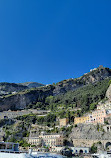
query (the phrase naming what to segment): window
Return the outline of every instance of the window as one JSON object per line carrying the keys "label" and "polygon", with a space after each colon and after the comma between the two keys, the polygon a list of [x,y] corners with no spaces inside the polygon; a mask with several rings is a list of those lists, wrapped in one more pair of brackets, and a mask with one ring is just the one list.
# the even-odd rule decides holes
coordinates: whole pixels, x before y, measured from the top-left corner
{"label": "window", "polygon": [[6,144],[0,144],[0,149],[5,149],[6,148]]}

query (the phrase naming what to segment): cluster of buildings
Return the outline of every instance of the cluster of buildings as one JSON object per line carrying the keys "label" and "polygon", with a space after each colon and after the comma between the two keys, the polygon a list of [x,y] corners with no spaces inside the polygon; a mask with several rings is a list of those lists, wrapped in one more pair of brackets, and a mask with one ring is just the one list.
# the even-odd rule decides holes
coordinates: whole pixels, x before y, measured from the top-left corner
{"label": "cluster of buildings", "polygon": [[[48,147],[51,152],[57,152],[59,153],[65,149],[64,142],[64,138],[62,134],[45,134],[45,132],[41,132],[41,133],[42,134],[38,135],[38,131],[36,130],[32,130],[31,129],[30,134],[28,142],[30,144],[30,148],[33,148],[33,151],[38,151],[45,152],[47,151],[46,148],[43,147]],[[72,154],[79,154],[83,153],[84,154],[88,154],[90,152],[90,148],[88,147],[70,147],[72,151]]]}
{"label": "cluster of buildings", "polygon": [[39,136],[38,133],[36,131],[32,130],[31,132],[30,130],[30,134],[28,143],[32,145],[30,146],[36,146],[37,147],[42,146],[46,146],[50,148],[58,147],[62,147],[63,145],[63,135],[59,134],[45,134],[45,132],[41,132],[41,133]]}
{"label": "cluster of buildings", "polygon": [[98,124],[97,123],[103,124],[104,122],[104,120],[107,115],[106,110],[95,110],[97,111],[93,111],[92,113],[85,116],[79,117],[75,117],[74,122],[74,124],[85,123],[87,123],[92,124],[90,123],[94,124]]}
{"label": "cluster of buildings", "polygon": [[99,124],[104,124],[105,117],[106,118],[110,116],[111,116],[111,100],[108,100],[104,102],[99,102],[98,106],[97,104],[97,109],[91,113],[86,115],[86,116],[79,117],[75,117],[74,122],[74,124],[85,123],[87,123],[92,124],[90,123],[94,124],[101,123]]}
{"label": "cluster of buildings", "polygon": [[99,110],[103,110],[103,109],[107,110],[111,110],[111,100],[108,100],[104,102],[102,101],[98,103],[97,108]]}

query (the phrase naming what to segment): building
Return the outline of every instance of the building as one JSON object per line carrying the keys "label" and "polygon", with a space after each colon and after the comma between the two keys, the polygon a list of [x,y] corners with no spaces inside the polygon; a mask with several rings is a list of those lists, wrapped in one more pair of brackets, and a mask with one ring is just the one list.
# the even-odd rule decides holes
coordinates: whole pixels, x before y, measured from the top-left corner
{"label": "building", "polygon": [[39,146],[42,144],[42,140],[39,136],[38,130],[36,128],[35,130],[31,130],[30,132],[29,139],[28,143],[32,145]]}
{"label": "building", "polygon": [[76,117],[74,120],[74,124],[85,123],[94,124],[101,123],[99,124],[104,124],[104,120],[107,116],[106,110],[102,109],[104,110],[96,110],[92,112],[93,113],[86,115],[88,116]]}
{"label": "building", "polygon": [[63,136],[59,134],[42,134],[38,136],[43,139],[42,140],[42,141],[45,146],[53,147],[54,146],[63,146]]}
{"label": "building", "polygon": [[107,110],[111,110],[111,100],[108,100],[104,102],[100,102],[97,106],[98,111],[99,110],[103,110],[103,109]]}
{"label": "building", "polygon": [[72,151],[72,154],[83,154],[81,153],[85,154],[88,154],[90,152],[90,148],[88,147],[71,147]]}
{"label": "building", "polygon": [[69,119],[68,118],[64,118],[59,120],[60,127],[67,126],[69,121]]}
{"label": "building", "polygon": [[88,116],[83,116],[81,117],[75,117],[74,122],[74,124],[84,123],[88,123],[87,122],[89,118]]}
{"label": "building", "polygon": [[58,146],[63,146],[63,136],[59,134],[49,134],[41,133],[41,135],[37,136],[33,135],[35,136],[31,135],[29,137],[29,141],[28,142],[32,145],[39,146],[39,145],[51,147]]}
{"label": "building", "polygon": [[12,152],[16,151],[15,152],[19,151],[19,144],[18,143],[6,142],[0,142],[0,152],[5,151],[3,152],[7,151],[8,153],[8,151]]}
{"label": "building", "polygon": [[29,137],[29,139],[28,143],[32,145],[38,146],[42,144],[42,139],[39,137]]}
{"label": "building", "polygon": [[106,125],[104,127],[103,125],[103,129],[106,131],[104,132],[111,132],[111,125]]}
{"label": "building", "polygon": [[90,119],[89,118],[89,123],[97,123],[104,124],[104,120],[106,116],[106,110],[95,110],[97,111],[93,111]]}

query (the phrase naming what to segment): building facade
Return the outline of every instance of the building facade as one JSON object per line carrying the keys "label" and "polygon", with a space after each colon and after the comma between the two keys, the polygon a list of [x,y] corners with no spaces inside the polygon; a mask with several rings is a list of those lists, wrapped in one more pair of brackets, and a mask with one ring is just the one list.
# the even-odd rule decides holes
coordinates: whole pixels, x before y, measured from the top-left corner
{"label": "building facade", "polygon": [[32,145],[38,146],[42,144],[42,139],[39,137],[29,137],[29,139],[28,143]]}
{"label": "building facade", "polygon": [[92,117],[89,121],[89,123],[97,123],[104,124],[104,120],[106,116],[106,110],[102,109],[104,110],[97,110],[92,112]]}
{"label": "building facade", "polygon": [[63,146],[63,136],[59,134],[41,134],[41,135],[34,137],[36,136],[31,136],[29,137],[29,141],[28,142],[32,145],[39,146],[39,145],[51,147],[58,146]]}
{"label": "building facade", "polygon": [[90,148],[88,147],[71,147],[73,155],[74,154],[83,154],[81,153],[85,154],[88,154],[90,152]]}
{"label": "building facade", "polygon": [[68,118],[64,118],[59,120],[60,126],[60,127],[67,126],[69,121],[69,119]]}
{"label": "building facade", "polygon": [[48,147],[57,146],[63,146],[63,136],[59,134],[54,134],[48,135],[50,134],[45,134],[43,135],[39,135],[40,138],[42,138],[42,141],[45,146],[50,146]]}
{"label": "building facade", "polygon": [[88,123],[87,122],[89,118],[88,116],[83,116],[81,117],[75,117],[74,122],[74,124],[84,123]]}
{"label": "building facade", "polygon": [[87,116],[77,117],[74,119],[74,124],[84,123],[87,124],[85,123],[94,124],[98,124],[96,123],[104,124],[104,120],[107,116],[106,110],[102,109],[104,110],[96,110],[91,113],[93,114],[88,114]]}
{"label": "building facade", "polygon": [[107,110],[111,109],[111,100],[108,100],[103,103],[101,101],[97,106],[98,111],[99,110],[103,110],[103,109]]}

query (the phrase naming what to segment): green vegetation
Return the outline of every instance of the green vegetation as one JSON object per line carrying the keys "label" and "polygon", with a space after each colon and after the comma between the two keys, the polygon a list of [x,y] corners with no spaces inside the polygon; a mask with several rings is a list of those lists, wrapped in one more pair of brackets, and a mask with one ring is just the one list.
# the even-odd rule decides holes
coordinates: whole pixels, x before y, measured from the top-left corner
{"label": "green vegetation", "polygon": [[4,141],[13,142],[22,141],[20,140],[26,141],[22,139],[24,138],[22,137],[28,137],[29,135],[30,125],[29,124],[25,122],[25,123],[21,121],[20,120],[17,124],[16,122],[13,124],[6,125],[6,123],[3,127],[5,133],[4,140]]}
{"label": "green vegetation", "polygon": [[[48,114],[44,116],[38,116],[35,114],[30,114],[22,116],[17,117],[16,119],[17,119],[16,123],[12,123],[8,124],[8,120],[0,120],[0,127],[4,126],[3,127],[3,128],[6,134],[5,133],[4,141],[10,141],[17,142],[18,139],[20,144],[20,145],[26,147],[30,145],[22,138],[30,136],[29,135],[29,133],[31,124],[36,124],[36,125],[52,127],[54,129],[50,130],[48,130],[52,128],[47,128],[46,132],[51,133],[62,133],[67,137],[68,137],[72,130],[74,121],[74,117],[83,115],[87,112],[91,111],[95,109],[99,101],[105,102],[104,101],[108,98],[105,98],[105,94],[108,87],[111,83],[111,70],[108,69],[107,68],[103,69],[99,68],[87,74],[86,74],[79,78],[75,79],[71,79],[62,81],[55,84],[41,87],[37,88],[26,89],[18,92],[14,94],[5,95],[4,98],[1,98],[1,103],[6,101],[12,99],[12,103],[13,102],[13,98],[16,94],[17,95],[22,98],[24,95],[26,102],[30,103],[25,107],[28,109],[32,108],[33,109],[44,110],[48,110],[52,111]],[[61,118],[68,118],[71,126],[67,127],[57,128],[57,125],[59,125],[59,119]],[[91,149],[92,152],[96,152],[97,148],[94,143]],[[103,132],[103,130],[102,126],[98,125],[97,126],[97,130]],[[106,71],[107,70],[108,74],[107,78],[105,80],[104,78],[106,77],[103,72]],[[2,83],[1,85],[8,86],[6,85],[10,86],[6,83]],[[14,106],[12,106],[12,111],[14,108]],[[102,73],[103,73],[103,77],[102,77]],[[107,121],[106,119],[106,123],[108,123]],[[103,79],[103,80],[100,79],[103,78]],[[74,126],[77,127],[77,125]],[[17,102],[16,98],[15,99]]]}
{"label": "green vegetation", "polygon": [[36,123],[40,125],[43,124],[49,126],[50,126],[55,123],[53,122],[56,122],[56,115],[52,113],[50,113],[45,116],[38,116],[35,114],[30,114],[22,116],[17,117],[17,119],[25,122],[28,124],[35,124]]}
{"label": "green vegetation", "polygon": [[[64,94],[55,96],[50,96],[45,98],[44,103],[41,104],[44,104],[46,109],[52,109],[50,110],[55,111],[60,110],[60,106],[62,110],[70,108],[74,110],[76,108],[81,108],[81,112],[79,114],[85,113],[86,111],[93,110],[95,109],[97,104],[100,100],[104,99],[106,91],[109,85],[108,83],[110,79],[111,78],[100,81],[94,84],[90,84],[86,86],[81,87],[74,91],[69,91]],[[63,113],[65,112],[61,112],[61,114]],[[40,103],[38,104],[40,105]],[[38,107],[40,108],[40,106]]]}
{"label": "green vegetation", "polygon": [[[87,111],[94,110],[99,101],[103,100],[103,101],[107,99],[104,99],[106,91],[109,85],[110,78],[106,78],[108,79],[102,80],[93,84],[89,84],[81,87],[73,91],[69,91],[64,94],[53,96],[51,95],[46,97],[43,95],[41,99],[42,92],[40,93],[40,97],[38,97],[38,101],[34,103],[28,105],[27,108],[31,108],[45,110],[50,110],[53,112],[57,112],[61,114],[59,114],[60,118],[66,117],[66,111],[73,111],[73,114],[76,116],[80,116],[87,112]],[[26,90],[31,93],[33,92],[34,94],[35,92],[34,88],[33,90]],[[53,88],[53,86],[50,86],[50,88],[48,86],[48,89]],[[45,92],[46,88],[47,90],[46,86],[45,89],[43,86]],[[64,82],[66,82],[65,80]],[[61,84],[63,84],[62,82]],[[24,92],[25,94],[25,91]]]}
{"label": "green vegetation", "polygon": [[94,143],[91,147],[91,153],[97,153],[97,148]]}

